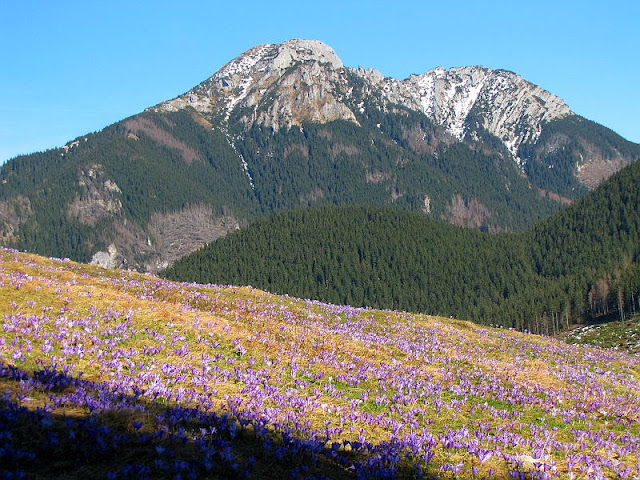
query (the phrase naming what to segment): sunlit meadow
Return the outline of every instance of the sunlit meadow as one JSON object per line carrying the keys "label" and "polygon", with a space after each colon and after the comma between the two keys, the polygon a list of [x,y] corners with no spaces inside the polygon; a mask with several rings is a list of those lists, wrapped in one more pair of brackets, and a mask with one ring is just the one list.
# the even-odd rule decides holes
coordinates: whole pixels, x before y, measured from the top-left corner
{"label": "sunlit meadow", "polygon": [[640,357],[616,351],[562,343],[552,339],[430,316],[352,308],[271,295],[249,287],[207,286],[173,283],[150,276],[39,257],[4,249],[0,251],[0,477],[5,478],[53,478],[68,475],[109,478],[620,478],[640,478]]}

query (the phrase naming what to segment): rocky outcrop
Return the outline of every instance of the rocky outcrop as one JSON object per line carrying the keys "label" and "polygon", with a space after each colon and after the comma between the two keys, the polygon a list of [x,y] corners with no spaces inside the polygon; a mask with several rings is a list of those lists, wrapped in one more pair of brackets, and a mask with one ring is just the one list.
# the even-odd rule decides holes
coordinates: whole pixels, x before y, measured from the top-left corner
{"label": "rocky outcrop", "polygon": [[254,107],[249,114],[241,117],[241,121],[249,126],[255,122],[277,130],[283,127],[302,126],[304,122],[325,123],[336,120],[345,120],[358,123],[355,115],[341,100],[341,91],[348,88],[347,81],[340,72],[332,68],[331,64],[323,64],[313,61],[302,65],[285,73],[276,85],[261,92],[255,92],[249,96],[241,103],[241,107]]}
{"label": "rocky outcrop", "polygon": [[123,208],[121,199],[122,193],[118,185],[107,177],[103,170],[101,165],[95,164],[88,168],[79,170],[78,175],[78,184],[80,188],[80,193],[76,194],[74,200],[68,205],[67,212],[68,217],[76,219],[85,225],[94,226],[101,220],[105,218],[120,216],[123,212]]}
{"label": "rocky outcrop", "polygon": [[99,251],[94,254],[91,259],[89,263],[93,265],[97,265],[101,266],[105,268],[117,268],[123,266],[123,260],[120,255],[115,244],[110,244],[106,251]]}

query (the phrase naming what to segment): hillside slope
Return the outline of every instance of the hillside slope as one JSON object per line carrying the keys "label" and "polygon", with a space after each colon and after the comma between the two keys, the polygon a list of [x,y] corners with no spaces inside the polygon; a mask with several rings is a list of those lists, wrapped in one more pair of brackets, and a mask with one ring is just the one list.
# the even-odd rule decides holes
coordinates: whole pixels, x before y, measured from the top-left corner
{"label": "hillside slope", "polygon": [[427,312],[454,316],[488,324],[499,324],[541,333],[552,333],[572,323],[607,315],[623,316],[640,308],[640,163],[634,163],[612,177],[593,192],[525,233],[490,235],[449,225],[398,209],[378,209],[370,207],[330,207],[282,213],[221,239],[182,259],[162,274],[169,278],[202,282],[249,284],[275,292],[353,305]]}
{"label": "hillside slope", "polygon": [[605,128],[575,115],[561,99],[511,72],[483,67],[440,68],[402,80],[386,78],[374,70],[345,67],[332,49],[318,41],[295,40],[256,47],[237,57],[188,92],[93,133],[75,139],[63,147],[13,159],[0,168],[0,244],[58,257],[155,272],[203,245],[274,211],[320,205],[393,205],[453,223],[492,232],[524,230],[579,197],[625,165],[640,158],[640,148]]}
{"label": "hillside slope", "polygon": [[368,310],[275,296],[254,289],[180,284],[130,272],[104,269],[0,249],[0,312],[4,317],[0,337],[0,472],[5,477],[59,478],[63,476],[125,478],[319,478],[412,478],[423,475],[463,478],[535,475],[627,477],[636,474],[640,449],[640,364],[639,357],[602,349],[566,345],[551,339],[507,330],[484,328],[466,322],[398,312]]}

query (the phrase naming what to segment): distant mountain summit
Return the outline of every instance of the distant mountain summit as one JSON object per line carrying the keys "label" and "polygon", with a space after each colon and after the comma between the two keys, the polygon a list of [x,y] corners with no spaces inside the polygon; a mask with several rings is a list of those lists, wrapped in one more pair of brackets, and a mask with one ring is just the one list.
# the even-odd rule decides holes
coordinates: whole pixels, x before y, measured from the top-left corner
{"label": "distant mountain summit", "polygon": [[254,47],[225,65],[211,77],[193,89],[177,98],[160,104],[156,109],[171,111],[192,107],[201,113],[219,115],[227,120],[236,111],[240,121],[247,126],[257,123],[277,130],[282,127],[300,126],[307,121],[323,123],[339,119],[357,122],[356,117],[344,101],[348,98],[340,92],[349,86],[344,76],[345,70],[342,62],[332,49],[320,41],[293,40],[280,44],[270,44]]}
{"label": "distant mountain summit", "polygon": [[[589,138],[589,126],[577,125],[580,137],[574,145],[564,132],[540,140],[545,126],[556,120],[579,118],[562,99],[509,71],[476,66],[445,69],[441,67],[400,80],[384,76],[375,69],[346,67],[331,47],[317,40],[293,40],[279,44],[268,44],[254,47],[225,65],[211,77],[187,93],[153,108],[170,111],[191,107],[203,114],[220,116],[228,121],[235,111],[236,119],[248,127],[257,124],[277,130],[283,127],[301,126],[306,122],[325,123],[341,119],[358,124],[358,116],[365,113],[364,109],[374,107],[386,112],[400,106],[422,113],[458,140],[469,139],[476,140],[487,133],[498,139],[522,169],[546,177],[540,167],[573,170],[580,185],[592,188],[631,160],[624,148],[616,149],[616,141],[606,141],[605,147]],[[548,162],[542,158],[562,147],[579,151],[571,165],[556,165],[561,158]],[[530,161],[541,162],[545,165],[524,166]]]}
{"label": "distant mountain summit", "polygon": [[542,124],[571,114],[569,107],[558,97],[526,81],[521,77],[511,72],[476,66],[446,69],[440,67],[419,75],[413,75],[402,81],[381,77],[377,72],[358,70],[381,88],[389,102],[398,103],[423,113],[437,124],[444,127],[460,141],[467,135],[474,136],[481,127],[502,141],[509,151],[517,158],[519,146],[525,142],[535,142],[540,136]]}
{"label": "distant mountain summit", "polygon": [[316,40],[294,40],[254,47],[226,64],[211,77],[185,93],[95,133],[73,140],[63,148],[13,159],[0,169],[0,242],[51,256],[65,256],[110,266],[126,266],[156,271],[204,244],[276,210],[325,204],[392,205],[486,231],[523,230],[589,191],[620,168],[640,157],[640,147],[599,125],[574,114],[563,100],[511,72],[483,67],[439,68],[401,80],[385,77],[375,70],[346,67],[331,47]]}
{"label": "distant mountain summit", "polygon": [[413,75],[404,80],[385,77],[374,69],[346,68],[331,47],[319,41],[293,40],[280,44],[268,44],[252,48],[224,66],[210,78],[185,94],[163,103],[156,108],[172,111],[190,107],[207,114],[224,113],[227,120],[237,108],[242,122],[249,126],[255,123],[274,128],[299,126],[308,121],[323,123],[339,119],[358,123],[357,115],[364,107],[364,100],[374,103],[378,100],[378,108],[385,109],[400,105],[424,114],[459,140],[468,135],[474,136],[481,127],[502,141],[516,159],[519,146],[525,142],[535,142],[539,137],[544,123],[573,114],[563,100],[511,72],[477,66],[446,69],[439,67],[420,75]]}

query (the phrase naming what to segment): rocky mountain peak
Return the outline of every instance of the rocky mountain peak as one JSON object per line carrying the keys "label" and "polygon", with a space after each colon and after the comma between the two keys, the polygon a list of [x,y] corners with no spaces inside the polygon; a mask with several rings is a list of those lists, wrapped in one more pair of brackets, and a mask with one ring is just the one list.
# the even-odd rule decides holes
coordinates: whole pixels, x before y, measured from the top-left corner
{"label": "rocky mountain peak", "polygon": [[277,55],[273,62],[274,68],[278,68],[285,69],[298,62],[309,61],[315,61],[319,63],[328,63],[335,69],[343,68],[343,63],[332,48],[321,41],[315,40],[306,40],[299,39],[287,41],[281,44],[276,44]]}
{"label": "rocky mountain peak", "polygon": [[237,118],[247,126],[256,123],[276,129],[302,124],[306,121],[321,123],[341,119],[358,123],[349,98],[353,88],[344,72],[349,71],[365,80],[364,96],[377,91],[385,103],[395,103],[423,113],[459,140],[469,136],[475,138],[481,129],[498,137],[517,162],[520,144],[535,142],[540,134],[543,123],[572,113],[563,100],[512,72],[477,66],[450,68],[438,67],[427,72],[400,80],[384,76],[374,69],[347,69],[331,47],[318,40],[291,40],[283,43],[255,46],[226,64],[210,78],[183,95],[160,105],[156,109],[174,111],[190,106],[201,112],[229,119],[234,111],[240,112]]}
{"label": "rocky mountain peak", "polygon": [[[173,111],[190,106],[203,113],[224,112],[227,120],[236,106],[241,105],[255,108],[274,84],[284,79],[291,68],[297,66],[304,68],[308,74],[299,76],[303,83],[309,84],[321,77],[323,71],[329,72],[343,68],[343,64],[332,48],[320,41],[297,39],[278,44],[267,44],[253,47],[226,64],[210,78],[183,95],[156,107],[164,110]],[[263,122],[277,128],[279,122],[272,117],[268,122],[263,117]],[[255,114],[253,118],[245,119],[248,124],[256,120]],[[294,120],[289,119],[285,124],[300,123]]]}
{"label": "rocky mountain peak", "polygon": [[222,88],[229,88],[235,84],[255,80],[263,74],[270,76],[280,76],[288,69],[296,64],[313,61],[322,64],[328,64],[335,69],[343,67],[342,61],[328,45],[316,40],[291,40],[280,44],[266,44],[252,48],[223,66],[210,80],[219,83]]}
{"label": "rocky mountain peak", "polygon": [[542,123],[571,114],[571,110],[562,99],[527,81],[517,74],[504,70],[494,70],[480,66],[446,68],[438,67],[419,75],[412,75],[402,81],[382,76],[376,71],[357,69],[357,73],[383,90],[388,100],[421,112],[443,127],[460,140],[479,127],[498,137],[515,158],[521,143],[535,141],[540,133]]}

